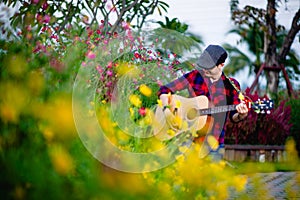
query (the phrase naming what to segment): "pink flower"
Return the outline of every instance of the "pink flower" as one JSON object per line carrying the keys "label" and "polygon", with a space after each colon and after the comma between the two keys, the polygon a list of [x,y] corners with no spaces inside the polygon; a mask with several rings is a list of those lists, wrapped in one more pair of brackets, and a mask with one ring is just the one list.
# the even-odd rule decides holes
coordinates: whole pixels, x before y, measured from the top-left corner
{"label": "pink flower", "polygon": [[112,82],[110,81],[106,83],[106,86],[109,87],[112,85]]}
{"label": "pink flower", "polygon": [[114,73],[110,70],[108,70],[107,73],[108,76],[112,76],[113,74]]}
{"label": "pink flower", "polygon": [[42,9],[45,10],[48,8],[49,4],[46,2],[45,1],[42,5]]}
{"label": "pink flower", "polygon": [[86,56],[90,59],[95,59],[96,58],[96,54],[91,51],[89,51]]}
{"label": "pink flower", "polygon": [[48,29],[47,28],[45,25],[44,27],[42,27],[41,31],[44,32]]}
{"label": "pink flower", "polygon": [[162,80],[157,80],[157,84],[160,86],[162,86],[163,85],[161,81]]}
{"label": "pink flower", "polygon": [[43,16],[41,14],[37,13],[36,18],[38,22],[38,23],[42,23],[43,21]]}
{"label": "pink flower", "polygon": [[137,51],[136,53],[135,51],[134,56],[136,59],[141,58],[141,56]]}
{"label": "pink flower", "polygon": [[39,2],[39,0],[32,0],[33,5],[34,4],[38,4]]}
{"label": "pink flower", "polygon": [[110,61],[107,66],[107,68],[112,68],[112,62]]}
{"label": "pink flower", "polygon": [[43,18],[43,22],[45,23],[49,23],[51,18],[49,15],[45,15]]}
{"label": "pink flower", "polygon": [[96,68],[96,70],[100,73],[98,74],[102,74],[103,70],[101,66],[99,64]]}
{"label": "pink flower", "polygon": [[146,114],[146,109],[143,107],[141,107],[138,112],[140,112],[138,113],[142,116],[145,116]]}
{"label": "pink flower", "polygon": [[122,22],[122,26],[124,29],[125,30],[129,30],[130,28],[130,24],[126,22]]}
{"label": "pink flower", "polygon": [[82,62],[81,65],[81,66],[86,67],[86,65],[87,67],[86,62]]}

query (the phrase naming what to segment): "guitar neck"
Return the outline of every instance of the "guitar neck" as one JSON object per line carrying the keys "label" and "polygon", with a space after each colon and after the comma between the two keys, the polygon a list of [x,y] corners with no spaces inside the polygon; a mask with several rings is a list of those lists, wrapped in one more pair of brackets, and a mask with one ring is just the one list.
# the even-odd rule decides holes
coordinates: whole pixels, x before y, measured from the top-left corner
{"label": "guitar neck", "polygon": [[226,105],[222,106],[219,106],[210,108],[202,109],[199,110],[199,114],[202,115],[206,115],[219,113],[231,111],[236,110],[236,105]]}

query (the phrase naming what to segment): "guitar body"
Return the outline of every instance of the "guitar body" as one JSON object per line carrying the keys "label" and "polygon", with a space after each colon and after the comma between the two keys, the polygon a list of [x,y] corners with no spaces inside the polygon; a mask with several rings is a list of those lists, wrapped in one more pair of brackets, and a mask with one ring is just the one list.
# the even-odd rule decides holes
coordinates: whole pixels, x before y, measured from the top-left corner
{"label": "guitar body", "polygon": [[[155,113],[153,124],[153,128],[154,134],[158,139],[163,140],[168,140],[176,136],[185,131],[190,130],[192,133],[197,132],[197,134],[201,136],[208,133],[211,129],[214,121],[214,119],[208,115],[212,114],[224,112],[231,111],[236,109],[236,105],[228,105],[220,106],[209,108],[209,99],[205,96],[199,96],[192,98],[187,98],[177,95],[168,95],[168,103],[170,110],[163,111],[162,107],[157,107]],[[253,102],[249,99],[250,100],[245,99],[243,101],[249,110],[252,109],[256,112],[262,114],[269,114],[271,109],[273,109],[274,104],[272,100],[262,100],[258,99],[257,101]]]}
{"label": "guitar body", "polygon": [[187,130],[196,131],[201,129],[204,127],[209,129],[212,123],[206,124],[208,117],[207,115],[198,115],[196,110],[204,109],[208,108],[209,104],[209,99],[205,96],[199,96],[192,98],[187,98],[177,95],[171,95],[169,101],[170,111],[172,112],[167,111],[163,111],[162,107],[157,106],[155,113],[155,125],[153,126],[154,134],[158,139],[163,140],[168,140],[176,136],[182,132]]}

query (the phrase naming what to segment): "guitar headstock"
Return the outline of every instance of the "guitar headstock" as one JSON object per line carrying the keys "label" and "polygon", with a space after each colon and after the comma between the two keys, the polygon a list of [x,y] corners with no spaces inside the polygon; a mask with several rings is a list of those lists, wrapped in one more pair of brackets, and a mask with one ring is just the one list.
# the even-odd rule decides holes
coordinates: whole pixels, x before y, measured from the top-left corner
{"label": "guitar headstock", "polygon": [[273,100],[268,99],[264,99],[262,100],[258,99],[257,101],[251,103],[251,107],[256,113],[263,114],[270,114],[272,109],[274,108],[274,104]]}

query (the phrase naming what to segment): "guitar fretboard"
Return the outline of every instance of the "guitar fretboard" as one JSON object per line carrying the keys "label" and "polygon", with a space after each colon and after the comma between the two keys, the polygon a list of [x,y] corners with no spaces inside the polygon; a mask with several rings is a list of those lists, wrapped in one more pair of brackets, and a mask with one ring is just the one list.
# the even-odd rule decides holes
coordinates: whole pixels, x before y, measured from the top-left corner
{"label": "guitar fretboard", "polygon": [[200,109],[199,112],[200,115],[204,115],[213,114],[225,112],[230,111],[236,110],[236,105],[223,105],[225,106],[211,107],[213,108]]}

